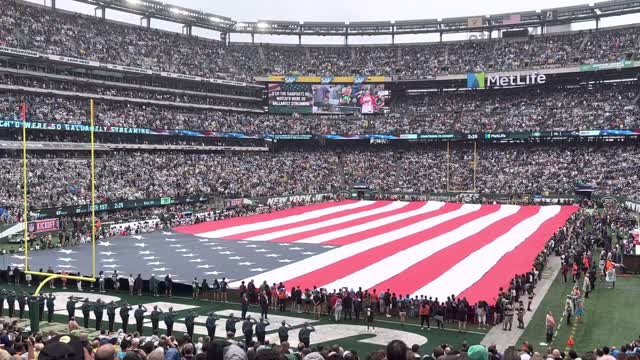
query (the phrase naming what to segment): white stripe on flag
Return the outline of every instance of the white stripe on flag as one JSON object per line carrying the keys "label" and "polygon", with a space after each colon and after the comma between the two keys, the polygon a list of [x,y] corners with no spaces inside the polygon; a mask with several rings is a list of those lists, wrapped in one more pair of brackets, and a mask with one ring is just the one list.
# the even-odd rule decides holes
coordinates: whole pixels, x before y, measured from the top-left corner
{"label": "white stripe on flag", "polygon": [[[459,209],[415,223],[399,229],[378,235],[353,243],[339,247],[303,260],[235,282],[229,286],[236,287],[240,286],[242,280],[246,282],[254,279],[256,283],[279,281],[286,281],[303,275],[370,249],[405,237],[428,229],[450,220],[479,210],[482,205],[474,204],[463,204]],[[434,209],[439,208],[441,204],[428,202]]]}
{"label": "white stripe on flag", "polygon": [[[495,212],[466,223],[459,227],[439,236],[403,250],[394,254],[389,254],[389,256],[380,261],[363,268],[345,277],[328,284],[323,284],[322,287],[330,289],[338,289],[346,287],[362,286],[363,289],[368,289],[398,274],[417,263],[422,261],[437,252],[478,233],[487,227],[496,222],[518,212],[521,206],[511,205],[502,205],[499,210]],[[437,266],[437,261],[434,261],[434,266]]]}
{"label": "white stripe on flag", "polygon": [[260,241],[266,241],[275,239],[307,231],[315,230],[321,228],[335,225],[362,218],[395,210],[407,206],[410,202],[403,202],[395,201],[397,202],[392,202],[382,207],[366,211],[362,211],[340,217],[314,223],[298,227],[294,227],[287,229],[266,234],[259,235],[254,237],[248,238],[245,240]]}
{"label": "white stripe on flag", "polygon": [[523,242],[541,226],[546,221],[554,217],[560,212],[561,206],[542,206],[539,212],[535,215],[517,224],[504,234],[488,244],[469,255],[465,259],[449,269],[439,277],[415,292],[414,295],[426,295],[443,299],[452,294],[458,295],[470,287],[483,277],[504,255],[514,249]]}
{"label": "white stripe on flag", "polygon": [[[345,228],[321,234],[297,241],[297,243],[321,243],[364,231],[376,228],[415,216],[423,214],[437,210],[444,206],[445,202],[429,202],[417,209],[410,211],[386,217],[363,224]],[[438,208],[434,208],[433,204],[438,204]]]}
{"label": "white stripe on flag", "polygon": [[340,211],[355,209],[373,204],[373,201],[359,201],[353,203],[338,205],[327,208],[312,211],[297,215],[260,222],[242,225],[198,234],[195,234],[198,236],[212,238],[220,238],[252,231],[267,229],[273,227],[290,224],[311,219],[318,217],[328,215]]}

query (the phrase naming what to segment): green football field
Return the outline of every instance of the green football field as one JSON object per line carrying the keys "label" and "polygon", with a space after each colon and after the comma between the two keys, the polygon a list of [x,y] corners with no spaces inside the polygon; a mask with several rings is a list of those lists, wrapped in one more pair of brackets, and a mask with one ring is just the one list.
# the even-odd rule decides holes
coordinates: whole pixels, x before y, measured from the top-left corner
{"label": "green football field", "polygon": [[565,317],[560,323],[566,296],[571,291],[572,285],[563,283],[561,274],[559,274],[534,315],[529,325],[520,339],[519,344],[527,339],[537,352],[547,348],[540,344],[545,342],[545,317],[548,310],[552,311],[555,319],[559,326],[552,346],[564,350],[568,350],[567,343],[570,336],[574,337],[574,349],[580,354],[590,351],[597,347],[605,346],[614,346],[618,347],[638,337],[638,319],[640,319],[640,307],[637,302],[640,297],[640,276],[618,276],[615,289],[604,288],[609,285],[600,278],[596,281],[596,288],[585,301],[585,313],[582,324],[576,324],[574,316],[572,320],[572,326],[567,326]]}
{"label": "green football field", "polygon": [[[446,324],[452,329],[438,330],[434,329],[428,330],[420,330],[416,319],[410,319],[405,326],[401,326],[397,318],[386,318],[382,316],[376,316],[376,325],[379,329],[375,334],[360,334],[353,336],[346,336],[336,340],[323,343],[314,342],[313,334],[311,338],[312,344],[334,345],[338,344],[347,349],[356,351],[360,354],[366,354],[383,348],[384,346],[362,342],[360,340],[373,338],[383,333],[380,329],[393,329],[408,333],[414,333],[425,337],[428,341],[420,346],[423,354],[431,353],[433,347],[443,344],[449,344],[458,348],[465,342],[471,345],[480,343],[485,333],[472,327],[463,333],[457,331],[452,324]],[[236,303],[223,303],[199,300],[195,301],[187,298],[174,298],[143,296],[131,296],[127,293],[119,292],[109,292],[105,295],[117,296],[133,305],[160,301],[181,304],[199,306],[195,311],[203,316],[210,311],[233,310],[238,317],[241,307]],[[284,315],[292,317],[312,319],[311,315],[288,311],[283,313],[274,310],[273,315]],[[66,315],[60,315],[56,314],[53,321],[57,323],[53,328],[62,330],[67,321]],[[11,290],[25,290],[33,292],[34,288],[19,287],[3,284],[0,288]],[[336,325],[324,315],[319,322],[313,324],[314,326],[331,324]],[[224,321],[219,320],[216,335],[223,335]],[[96,335],[93,319],[90,323],[90,329],[86,331],[90,335]],[[364,326],[364,321],[354,321],[340,322],[346,324]],[[290,339],[296,339],[298,331],[295,327],[290,332]],[[276,331],[278,325],[275,324],[268,329],[268,334]],[[46,330],[50,324],[42,322],[41,329]],[[252,306],[249,311],[259,312],[258,306]],[[103,328],[107,326],[106,315],[103,320]],[[63,290],[58,288],[53,291],[74,291],[74,289]],[[133,319],[130,319],[129,329],[132,330]],[[145,328],[146,333],[151,334],[151,328]],[[185,314],[178,312],[177,319]],[[243,334],[238,334],[237,339],[241,339]],[[5,307],[3,315],[8,315]],[[336,330],[340,330],[340,325],[337,326]],[[48,292],[48,287],[42,290]],[[293,340],[294,346],[298,340]],[[90,292],[85,289],[85,294]],[[82,325],[81,318],[78,322]],[[180,334],[182,333],[174,331],[174,333]],[[116,316],[117,321],[120,316]]]}

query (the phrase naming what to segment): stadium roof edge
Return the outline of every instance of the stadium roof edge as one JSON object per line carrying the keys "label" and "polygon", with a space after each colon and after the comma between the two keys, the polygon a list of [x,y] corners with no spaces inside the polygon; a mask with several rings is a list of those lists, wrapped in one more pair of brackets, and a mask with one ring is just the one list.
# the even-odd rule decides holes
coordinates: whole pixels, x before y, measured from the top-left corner
{"label": "stadium roof edge", "polygon": [[640,0],[614,0],[595,3],[546,9],[535,11],[531,10],[499,14],[462,16],[439,20],[432,19],[424,20],[372,21],[360,22],[319,22],[266,20],[251,22],[239,22],[228,17],[206,12],[163,3],[155,0],[73,0],[103,8],[107,8],[195,27],[218,31],[225,34],[241,33],[275,35],[306,36],[321,36],[332,35],[355,36],[394,35],[491,31],[527,27],[534,27],[586,21],[595,21],[605,17],[617,16],[640,12]]}

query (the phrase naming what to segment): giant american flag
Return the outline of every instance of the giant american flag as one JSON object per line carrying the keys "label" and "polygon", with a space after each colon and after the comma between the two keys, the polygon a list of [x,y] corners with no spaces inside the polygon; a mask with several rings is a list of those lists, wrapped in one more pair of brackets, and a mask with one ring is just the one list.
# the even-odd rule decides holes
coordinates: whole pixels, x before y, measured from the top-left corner
{"label": "giant american flag", "polygon": [[[577,210],[577,206],[532,206],[464,204],[443,202],[359,201],[348,200],[303,206],[262,214],[201,223],[163,231],[100,239],[96,243],[97,269],[105,271],[108,278],[115,269],[123,277],[140,274],[147,280],[152,274],[161,279],[169,273],[175,282],[189,284],[197,277],[198,281],[227,278],[233,288],[252,279],[258,284],[266,280],[269,284],[283,282],[288,289],[293,286],[326,288],[330,291],[341,287],[384,290],[389,289],[397,294],[425,295],[443,299],[450,295],[465,296],[470,302],[494,298],[499,287],[506,287],[514,275],[530,271],[535,258],[555,231]],[[91,273],[91,244],[28,252],[32,269],[52,267],[56,271]],[[23,266],[23,254],[0,255],[0,266]]]}
{"label": "giant american flag", "polygon": [[297,261],[286,263],[236,279],[230,286],[239,286],[241,281],[261,283],[284,282],[287,287],[339,289],[343,287],[384,290],[388,289],[399,294],[426,295],[443,299],[450,295],[463,296],[472,302],[482,299],[491,299],[500,287],[506,287],[513,276],[530,271],[534,260],[555,231],[559,229],[576,210],[577,206],[532,206],[464,204],[433,201],[423,202],[377,201],[342,201],[303,206],[264,214],[205,223],[178,228],[178,232],[195,235],[202,238],[240,241],[244,244],[278,244],[299,247],[320,245],[323,250],[316,253],[309,252]]}

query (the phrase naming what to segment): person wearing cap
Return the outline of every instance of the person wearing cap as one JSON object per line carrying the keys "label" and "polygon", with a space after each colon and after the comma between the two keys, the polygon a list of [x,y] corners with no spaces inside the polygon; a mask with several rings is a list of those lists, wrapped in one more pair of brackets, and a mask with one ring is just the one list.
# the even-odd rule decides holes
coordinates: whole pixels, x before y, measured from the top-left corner
{"label": "person wearing cap", "polygon": [[27,303],[29,298],[28,294],[24,291],[22,291],[22,292],[17,298],[19,309],[19,318],[22,319],[23,317],[24,312],[26,304]]}
{"label": "person wearing cap", "polygon": [[115,320],[116,310],[118,306],[112,299],[106,306],[108,321],[108,330],[110,333],[114,331],[114,326]]}
{"label": "person wearing cap", "polygon": [[169,307],[168,311],[164,313],[164,320],[163,318],[166,328],[166,332],[167,336],[171,336],[172,334],[173,326],[174,322],[175,314],[173,307]]}
{"label": "person wearing cap", "polygon": [[299,332],[298,337],[299,341],[305,345],[305,348],[309,348],[310,344],[310,334],[315,331],[315,328],[307,322],[305,322]]}
{"label": "person wearing cap", "polygon": [[367,331],[369,331],[371,326],[371,331],[375,333],[374,316],[373,308],[369,307],[366,309],[366,315]]}
{"label": "person wearing cap", "polygon": [[152,322],[152,333],[154,333],[158,330],[158,326],[160,318],[160,314],[162,314],[163,310],[159,309],[157,305],[154,305],[152,310],[150,314],[151,324]]}
{"label": "person wearing cap", "polygon": [[278,330],[278,334],[280,342],[282,345],[284,342],[288,342],[289,335],[288,334],[289,329],[291,329],[291,325],[287,324],[285,320],[283,320],[281,324],[281,326]]}
{"label": "person wearing cap", "polygon": [[143,323],[144,315],[147,311],[146,307],[144,305],[140,304],[139,304],[137,309],[136,309],[134,313],[134,317],[136,322],[136,328],[138,333],[142,336],[143,334]]}
{"label": "person wearing cap", "polygon": [[68,313],[68,321],[70,321],[72,317],[74,317],[75,316],[76,304],[78,301],[77,299],[72,296],[69,296],[66,304],[66,308]]}
{"label": "person wearing cap", "polygon": [[206,321],[205,326],[207,330],[209,338],[214,340],[216,328],[216,321],[220,319],[219,315],[218,317],[214,312],[209,312]]}
{"label": "person wearing cap", "polygon": [[194,333],[194,323],[195,318],[199,316],[196,312],[192,311],[188,311],[185,317],[185,324],[188,336],[193,339]]}
{"label": "person wearing cap", "polygon": [[236,323],[237,323],[242,320],[241,319],[234,317],[234,313],[230,313],[229,317],[226,322],[225,325],[225,330],[227,334],[232,334],[232,337],[235,337],[236,331]]}
{"label": "person wearing cap", "polygon": [[261,318],[259,322],[256,325],[255,331],[257,340],[261,345],[265,345],[266,329],[266,327],[270,325],[269,321],[263,318]]}
{"label": "person wearing cap", "polygon": [[513,305],[511,301],[508,301],[505,307],[505,320],[503,323],[503,330],[508,331],[506,330],[511,331],[512,329],[513,320],[514,314],[514,310]]}
{"label": "person wearing cap", "polygon": [[120,308],[120,309],[119,313],[121,318],[122,324],[122,329],[124,333],[128,333],[128,328],[129,314],[132,309],[132,307],[125,301],[123,305]]}
{"label": "person wearing cap", "polygon": [[51,293],[50,292],[46,299],[46,303],[48,319],[48,322],[51,323],[53,322],[53,316],[55,308],[55,301],[56,297]]}
{"label": "person wearing cap", "polygon": [[38,360],[82,360],[90,356],[83,347],[82,342],[79,337],[70,335],[60,335],[51,339],[42,349],[38,355]]}
{"label": "person wearing cap", "polygon": [[12,290],[7,294],[6,299],[8,305],[9,317],[11,318],[14,316],[15,306],[16,293]]}
{"label": "person wearing cap", "polygon": [[103,314],[105,307],[105,303],[102,299],[98,298],[93,308],[96,322],[95,326],[95,330],[99,331],[101,329]]}
{"label": "person wearing cap", "polygon": [[488,351],[486,347],[482,345],[474,345],[470,347],[469,348],[467,352],[467,357],[471,360],[488,360]]}
{"label": "person wearing cap", "polygon": [[247,319],[243,322],[242,326],[242,330],[245,337],[245,344],[248,349],[251,345],[253,334],[253,325],[257,324],[256,323],[256,320],[251,317],[251,315],[247,315]]}
{"label": "person wearing cap", "polygon": [[42,293],[37,296],[37,300],[39,308],[38,307],[39,313],[39,319],[43,320],[44,318],[44,311],[46,298]]}

